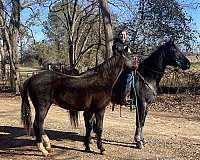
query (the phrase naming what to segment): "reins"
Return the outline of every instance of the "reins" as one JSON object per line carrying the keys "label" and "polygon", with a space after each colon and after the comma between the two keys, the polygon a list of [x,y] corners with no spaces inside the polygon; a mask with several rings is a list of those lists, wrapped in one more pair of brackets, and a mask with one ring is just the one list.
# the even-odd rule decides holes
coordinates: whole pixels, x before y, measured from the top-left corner
{"label": "reins", "polygon": [[[146,84],[153,92],[153,93],[155,97],[157,93],[156,92],[152,85],[145,81],[144,77],[136,70],[133,72],[132,73],[132,81],[134,96],[132,97],[135,97],[135,106],[136,112],[138,116],[136,116],[138,121],[139,122],[140,121],[140,117],[139,113],[138,102],[136,89],[135,82],[135,78],[137,73],[143,81],[145,85]],[[137,124],[140,125],[138,127],[140,128],[141,127],[140,124],[140,123]]]}
{"label": "reins", "polygon": [[137,71],[136,72],[140,77],[143,81],[145,85],[146,84],[153,92],[153,93],[155,97],[157,93],[156,92],[152,85],[146,81],[142,75]]}
{"label": "reins", "polygon": [[[138,116],[136,116],[139,123],[139,111],[137,99],[137,95],[135,85],[135,77],[137,72],[140,73],[138,71],[134,70],[136,71],[132,72],[132,78],[133,80],[132,81],[134,94],[135,100],[135,106],[136,112]],[[140,128],[140,122],[138,127]],[[131,107],[132,107],[132,106],[131,105]]]}

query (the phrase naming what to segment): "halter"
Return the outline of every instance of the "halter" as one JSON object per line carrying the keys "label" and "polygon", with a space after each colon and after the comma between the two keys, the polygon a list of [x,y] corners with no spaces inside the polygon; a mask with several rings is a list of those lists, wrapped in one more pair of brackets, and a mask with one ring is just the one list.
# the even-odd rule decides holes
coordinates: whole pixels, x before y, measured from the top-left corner
{"label": "halter", "polygon": [[[139,121],[139,112],[138,108],[137,95],[135,85],[135,79],[134,78],[137,72],[139,73],[139,72],[135,70],[136,71],[132,72],[132,77],[133,81],[132,79],[133,87],[134,94],[135,100],[135,105],[136,111],[138,116],[137,117],[138,123]],[[139,124],[139,129],[140,127],[140,122]]]}

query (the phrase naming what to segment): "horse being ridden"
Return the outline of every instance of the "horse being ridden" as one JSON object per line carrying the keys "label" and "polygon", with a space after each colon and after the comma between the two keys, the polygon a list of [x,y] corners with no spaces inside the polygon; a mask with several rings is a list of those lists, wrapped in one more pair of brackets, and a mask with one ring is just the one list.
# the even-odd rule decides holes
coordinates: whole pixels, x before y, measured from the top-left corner
{"label": "horse being ridden", "polygon": [[72,123],[76,126],[78,125],[78,111],[84,111],[84,116],[86,131],[84,142],[86,151],[90,151],[89,142],[90,137],[90,133],[92,129],[91,119],[93,114],[95,114],[96,126],[97,142],[97,146],[102,154],[105,150],[103,146],[101,138],[103,129],[103,119],[106,106],[108,105],[111,99],[112,89],[114,85],[120,74],[125,66],[135,70],[135,62],[130,59],[127,54],[127,49],[124,49],[122,52],[112,57],[100,65],[78,76],[71,76],[62,74],[57,72],[49,71],[45,71],[31,77],[25,81],[21,93],[22,102],[21,107],[21,118],[25,128],[30,132],[32,124],[31,117],[31,110],[28,98],[28,93],[35,109],[35,117],[33,125],[34,131],[36,138],[37,146],[44,156],[47,156],[51,148],[50,141],[47,135],[44,130],[43,124],[46,116],[51,105],[54,103],[65,109],[70,110],[70,119]]}
{"label": "horse being ridden", "polygon": [[143,128],[145,123],[145,119],[147,115],[149,106],[155,99],[157,95],[157,87],[163,75],[165,70],[168,65],[180,68],[184,70],[189,69],[190,67],[190,63],[188,59],[183,55],[174,43],[174,42],[170,40],[170,41],[161,46],[156,50],[146,59],[141,63],[139,65],[137,72],[137,79],[135,85],[136,93],[137,97],[136,116],[136,125],[135,138],[137,148],[142,148],[144,143],[143,132]]}

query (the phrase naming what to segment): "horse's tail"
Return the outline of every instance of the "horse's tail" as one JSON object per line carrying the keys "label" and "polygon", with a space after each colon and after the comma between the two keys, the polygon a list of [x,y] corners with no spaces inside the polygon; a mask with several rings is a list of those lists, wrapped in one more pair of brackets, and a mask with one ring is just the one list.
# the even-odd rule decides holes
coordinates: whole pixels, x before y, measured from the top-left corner
{"label": "horse's tail", "polygon": [[69,111],[70,119],[71,125],[75,127],[78,127],[78,120],[79,114],[78,116],[78,111]]}
{"label": "horse's tail", "polygon": [[21,96],[22,100],[21,107],[21,121],[24,127],[27,131],[30,136],[30,134],[32,125],[31,110],[30,104],[28,98],[28,87],[30,80],[31,79],[27,79],[24,83],[22,88],[21,91]]}

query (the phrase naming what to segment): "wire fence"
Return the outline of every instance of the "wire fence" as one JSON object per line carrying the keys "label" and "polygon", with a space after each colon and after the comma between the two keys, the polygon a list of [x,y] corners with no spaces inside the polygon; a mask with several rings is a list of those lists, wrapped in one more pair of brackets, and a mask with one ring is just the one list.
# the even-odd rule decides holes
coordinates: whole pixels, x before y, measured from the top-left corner
{"label": "wire fence", "polygon": [[[200,70],[199,72],[185,71],[179,70],[175,70],[171,68],[167,68],[167,69],[163,76],[160,83],[161,93],[174,94],[178,93],[187,94],[195,94],[200,95]],[[0,92],[7,92],[11,90],[10,75],[10,69],[5,69],[5,70],[3,73],[1,69],[0,72]],[[35,70],[23,70],[17,71],[20,86],[22,86],[23,82],[28,78],[44,70],[39,70],[33,69]]]}
{"label": "wire fence", "polygon": [[[0,70],[0,92],[9,92],[14,90],[11,88],[10,69],[8,68],[6,69],[3,70],[5,71]],[[37,74],[43,70],[27,70],[25,71],[17,71],[17,75],[19,82],[18,82],[21,87],[24,81],[25,80],[34,75]]]}
{"label": "wire fence", "polygon": [[161,92],[164,93],[171,93],[175,94],[178,93],[191,94],[195,94],[200,95],[200,70],[199,72],[193,71],[187,71],[179,70],[167,69],[160,83]]}

